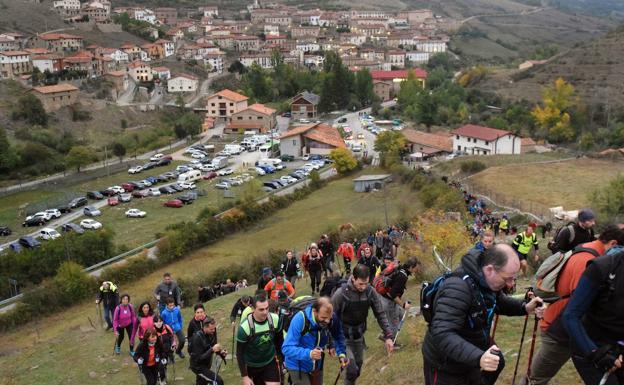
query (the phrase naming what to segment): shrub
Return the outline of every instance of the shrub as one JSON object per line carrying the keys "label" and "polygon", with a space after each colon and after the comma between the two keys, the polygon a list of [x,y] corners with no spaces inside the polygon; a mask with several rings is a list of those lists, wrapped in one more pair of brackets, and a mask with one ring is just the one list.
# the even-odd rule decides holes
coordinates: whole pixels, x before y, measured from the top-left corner
{"label": "shrub", "polygon": [[467,173],[475,173],[479,172],[483,170],[487,167],[483,162],[476,160],[472,160],[470,161],[466,161],[462,162],[460,167],[462,172]]}
{"label": "shrub", "polygon": [[58,272],[53,281],[55,285],[59,288],[63,296],[72,301],[80,300],[92,294],[96,286],[95,280],[84,272],[82,266],[72,261],[67,261],[60,265]]}

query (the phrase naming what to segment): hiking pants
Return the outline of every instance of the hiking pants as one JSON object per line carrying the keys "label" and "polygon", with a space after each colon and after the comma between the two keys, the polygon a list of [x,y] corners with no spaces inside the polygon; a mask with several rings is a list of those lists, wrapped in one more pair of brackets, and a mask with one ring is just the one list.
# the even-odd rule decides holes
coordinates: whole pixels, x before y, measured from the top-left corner
{"label": "hiking pants", "polygon": [[106,322],[109,329],[113,329],[113,325],[112,321],[113,317],[114,307],[105,305],[103,305],[104,319]]}
{"label": "hiking pants", "polygon": [[124,329],[127,334],[128,334],[129,346],[132,351],[133,347],[132,338],[133,325],[131,324],[124,327],[117,327],[117,329],[118,335],[116,345],[117,347],[121,347],[121,345],[124,339]]}
{"label": "hiking pants", "polygon": [[158,364],[151,366],[143,365],[141,366],[141,370],[146,380],[146,384],[149,385],[157,385],[158,379],[159,368],[160,364]]}
{"label": "hiking pants", "polygon": [[[600,383],[601,379],[604,374],[603,370],[595,367],[593,363],[589,361],[584,358],[572,355],[572,359],[575,366],[579,375],[582,379],[586,385],[595,385]],[[613,385],[624,384],[624,375],[622,375],[622,369],[609,376],[607,381],[605,385]],[[618,377],[622,377],[622,382],[618,381]]]}
{"label": "hiking pants", "polygon": [[547,385],[552,378],[556,375],[561,368],[571,357],[571,351],[568,343],[562,343],[557,341],[547,333],[541,332],[541,343],[539,349],[534,356],[531,365],[531,376],[528,382],[532,385]]}
{"label": "hiking pants", "polygon": [[292,284],[293,288],[295,288],[295,284],[298,277],[298,275],[296,274],[292,276],[286,276],[286,279]]}
{"label": "hiking pants", "polygon": [[424,359],[423,364],[424,375],[425,381],[425,385],[482,385],[481,378],[481,371],[477,368],[465,373],[457,374],[441,371],[433,367]]}
{"label": "hiking pants", "polygon": [[381,297],[382,299],[383,307],[385,312],[392,332],[395,337],[397,334],[401,318],[402,318],[404,310],[398,305],[393,301],[385,297]]}
{"label": "hiking pants", "polygon": [[[205,367],[197,369],[191,369],[196,376],[196,380],[195,385],[224,385],[223,379],[212,371]],[[215,376],[216,378],[216,384],[215,381]]]}
{"label": "hiking pants", "polygon": [[346,368],[346,373],[344,381],[344,385],[355,385],[357,379],[360,375],[363,363],[364,357],[364,352],[365,346],[363,337],[359,337],[361,338],[355,339],[348,338],[345,340],[346,344],[346,353],[349,360],[349,364]]}
{"label": "hiking pants", "polygon": [[179,354],[181,353],[185,344],[185,337],[184,333],[182,329],[181,329],[176,332],[175,333],[178,339],[178,345],[176,349],[176,353]]}
{"label": "hiking pants", "polygon": [[323,371],[321,370],[313,373],[315,374],[288,369],[289,378],[292,385],[323,385]]}
{"label": "hiking pants", "polygon": [[345,269],[346,274],[347,276],[351,274],[351,260],[347,258],[343,258]]}
{"label": "hiking pants", "polygon": [[319,270],[310,270],[309,272],[311,283],[312,292],[313,291],[320,291],[321,277],[321,273],[322,273],[321,269],[317,269]]}

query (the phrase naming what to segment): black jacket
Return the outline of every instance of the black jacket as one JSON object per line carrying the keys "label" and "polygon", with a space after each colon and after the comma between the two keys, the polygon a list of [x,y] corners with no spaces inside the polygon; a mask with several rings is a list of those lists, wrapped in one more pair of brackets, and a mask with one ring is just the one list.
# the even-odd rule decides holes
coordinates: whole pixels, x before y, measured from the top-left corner
{"label": "black jacket", "polygon": [[190,339],[190,347],[189,351],[190,355],[190,368],[196,370],[205,367],[210,368],[214,352],[212,351],[212,347],[217,343],[216,334],[211,335],[207,335],[201,330],[195,333]]}
{"label": "black jacket", "polygon": [[329,261],[333,261],[334,251],[334,247],[330,240],[326,239],[327,240],[321,241],[318,244],[319,249],[322,253],[323,257],[326,262]]}
{"label": "black jacket", "polygon": [[[138,346],[133,357],[136,363],[139,358],[143,358],[143,365],[147,365],[149,357],[149,347],[147,342],[141,341]],[[158,361],[154,364],[157,366],[161,365],[161,361],[164,357],[165,360],[168,356],[163,344],[161,340],[157,340],[155,347],[155,359]]]}
{"label": "black jacket", "polygon": [[570,243],[570,237],[571,235],[570,230],[567,225],[561,229],[557,235],[556,239],[554,241],[555,243],[551,250],[554,253],[559,251],[564,252],[572,250],[577,246],[581,244],[594,241],[596,239],[592,228],[588,229],[584,229],[577,223],[572,224],[573,232],[574,232],[572,241]]}
{"label": "black jacket", "polygon": [[114,309],[119,303],[119,296],[118,289],[113,290],[104,290],[101,287],[98,291],[97,299],[106,307],[110,309]]}
{"label": "black jacket", "polygon": [[190,340],[191,340],[189,336],[194,336],[196,332],[202,330],[204,322],[204,320],[197,320],[193,317],[189,322],[186,335],[189,339],[188,350],[189,354],[191,351],[191,345]]}
{"label": "black jacket", "polygon": [[300,270],[299,263],[296,257],[293,256],[292,260],[287,258],[282,261],[280,268],[286,277],[289,277],[296,276]]}
{"label": "black jacket", "polygon": [[462,259],[461,264],[453,276],[446,279],[439,289],[434,302],[434,314],[425,336],[422,349],[424,358],[433,367],[446,372],[458,374],[467,373],[480,367],[480,358],[487,348],[491,346],[489,334],[493,313],[488,318],[488,311],[493,308],[494,312],[503,315],[525,315],[526,311],[523,302],[507,296],[499,292],[492,292],[482,276],[480,264],[481,252],[476,249],[471,249]]}
{"label": "black jacket", "polygon": [[402,297],[405,291],[408,278],[410,274],[409,269],[403,266],[400,266],[397,271],[392,277],[390,284],[390,290],[386,296],[387,299],[393,300],[398,297],[398,299]]}
{"label": "black jacket", "polygon": [[243,311],[246,307],[243,303],[241,298],[239,298],[235,303],[231,311],[230,316],[230,320],[231,322],[235,322],[237,318],[241,315]]}
{"label": "black jacket", "polygon": [[367,258],[363,256],[359,259],[358,264],[362,264],[368,266],[369,268],[370,275],[369,279],[369,282],[372,283],[375,277],[377,268],[381,266],[381,263],[377,257],[371,254],[371,258]]}

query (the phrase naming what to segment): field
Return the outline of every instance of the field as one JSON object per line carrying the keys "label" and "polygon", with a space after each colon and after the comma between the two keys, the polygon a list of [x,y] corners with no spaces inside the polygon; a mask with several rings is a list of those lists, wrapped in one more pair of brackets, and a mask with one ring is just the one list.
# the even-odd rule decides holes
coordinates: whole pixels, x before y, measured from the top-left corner
{"label": "field", "polygon": [[[75,306],[62,313],[52,315],[13,333],[2,336],[5,342],[0,350],[1,384],[29,384],[36,383],[59,384],[78,383],[101,384],[119,383],[128,384],[138,382],[136,369],[126,354],[111,358],[113,334],[91,328],[88,317],[95,321],[95,309],[90,301]],[[351,222],[355,224],[372,223],[385,224],[383,197],[380,193],[354,194],[351,178],[345,178],[330,183],[327,187],[315,192],[304,201],[297,202],[249,230],[235,235],[210,247],[197,251],[182,261],[174,263],[124,286],[122,291],[132,294],[134,303],[148,297],[165,270],[170,272],[176,277],[185,277],[210,271],[237,262],[242,262],[269,249],[291,247],[299,250],[307,243],[318,238],[320,234],[345,222]],[[420,208],[416,197],[404,186],[393,184],[387,190],[388,216],[394,218],[401,214],[415,214]],[[220,335],[224,343],[229,345],[228,336],[231,332],[224,319],[235,299],[232,295],[208,303],[208,313],[216,316],[222,328]],[[191,384],[194,380],[185,368],[187,364],[177,363],[177,376],[186,378],[178,383]],[[237,375],[233,365],[228,365],[225,373],[229,384]],[[185,320],[190,316],[190,308],[186,308],[184,312]],[[72,370],[67,370],[67,362],[72,362]],[[310,289],[303,288],[303,295]]]}
{"label": "field", "polygon": [[497,167],[492,167],[470,178],[468,182],[480,192],[490,191],[511,200],[530,202],[547,207],[562,206],[567,210],[581,208],[589,204],[589,195],[594,189],[605,185],[613,178],[624,171],[624,163],[589,159],[576,159],[559,163],[544,164],[512,165]]}
{"label": "field", "polygon": [[568,154],[560,152],[550,152],[541,154],[535,153],[531,153],[519,155],[502,155],[480,156],[462,156],[449,161],[444,161],[436,164],[434,169],[441,174],[454,176],[453,175],[460,173],[462,163],[468,161],[477,160],[489,167],[502,166],[516,164],[521,164],[538,162],[551,161],[571,157]]}

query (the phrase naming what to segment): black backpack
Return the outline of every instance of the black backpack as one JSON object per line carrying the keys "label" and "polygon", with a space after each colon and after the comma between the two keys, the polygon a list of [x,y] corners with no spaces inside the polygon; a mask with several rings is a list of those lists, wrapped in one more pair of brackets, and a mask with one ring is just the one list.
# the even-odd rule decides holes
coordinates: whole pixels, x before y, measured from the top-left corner
{"label": "black backpack", "polygon": [[547,245],[548,249],[555,253],[554,247],[558,238],[559,237],[562,230],[566,228],[568,229],[570,234],[569,237],[568,243],[570,243],[574,240],[575,234],[574,228],[575,222],[569,222],[564,226],[562,226],[557,229],[552,239],[552,240],[549,241]]}
{"label": "black backpack", "polygon": [[[293,318],[296,314],[300,312],[304,312],[307,307],[311,305],[315,302],[317,298],[312,296],[301,296],[296,298],[291,302],[290,306],[289,311],[283,318],[283,330],[288,331],[291,322]],[[301,332],[301,336],[302,336],[310,332],[310,325],[309,321],[304,313],[304,326]]]}

